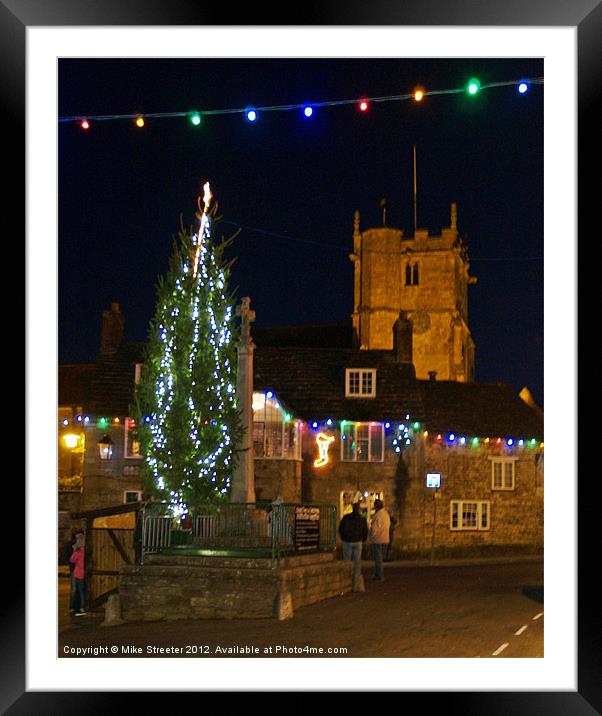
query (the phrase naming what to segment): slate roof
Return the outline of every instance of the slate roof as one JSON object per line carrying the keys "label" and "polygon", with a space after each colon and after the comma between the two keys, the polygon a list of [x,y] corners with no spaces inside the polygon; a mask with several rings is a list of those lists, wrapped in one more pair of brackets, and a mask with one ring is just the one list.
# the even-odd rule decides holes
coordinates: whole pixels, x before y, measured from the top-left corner
{"label": "slate roof", "polygon": [[[295,415],[309,421],[327,419],[361,421],[379,421],[403,419],[407,413],[419,421],[423,411],[416,381],[408,373],[408,367],[394,362],[391,351],[361,351],[357,349],[257,347],[254,354],[254,386],[256,390],[272,390],[284,404],[290,408]],[[345,368],[377,368],[377,397],[361,399],[345,398]]]}
{"label": "slate roof", "polygon": [[58,401],[60,406],[86,406],[90,403],[92,382],[96,369],[96,364],[71,364],[58,366]]}
{"label": "slate roof", "polygon": [[[543,415],[525,403],[510,386],[499,384],[462,383],[442,381],[415,380],[409,366],[395,362],[392,351],[369,351],[339,346],[346,341],[345,331],[329,331],[327,327],[302,327],[295,340],[293,326],[276,330],[252,331],[257,346],[254,355],[254,386],[256,390],[271,390],[292,414],[309,422],[313,420],[388,421],[403,421],[408,413],[411,420],[419,421],[430,431],[471,435],[543,439]],[[59,405],[80,405],[93,415],[127,416],[134,392],[134,364],[143,360],[145,343],[125,343],[115,355],[99,358],[95,365],[59,366]],[[376,398],[345,398],[345,368],[377,368]],[[336,343],[327,347],[319,341],[329,337]],[[296,341],[299,345],[273,345],[281,342],[288,343]]]}
{"label": "slate roof", "polygon": [[[81,405],[85,411],[95,416],[116,416],[127,417],[130,412],[129,407],[133,399],[134,393],[135,364],[143,361],[145,344],[141,342],[129,342],[123,344],[115,354],[107,356],[100,356],[95,364],[86,366],[69,365],[59,366],[58,399],[59,405]],[[78,390],[81,391],[81,396],[75,400]]]}
{"label": "slate roof", "polygon": [[352,348],[354,344],[354,328],[349,324],[332,324],[289,326],[257,326],[253,324],[251,331],[254,343],[258,346],[289,347],[309,347]]}
{"label": "slate roof", "polygon": [[[498,384],[461,383],[450,381],[415,380],[410,374],[407,366],[395,362],[391,351],[371,351],[354,349],[267,347],[257,347],[254,356],[255,390],[273,390],[278,399],[295,415],[307,421],[328,419],[358,421],[403,421],[406,417],[423,423],[429,431],[471,435],[543,439],[543,416],[524,402],[510,386]],[[376,398],[345,398],[345,368],[377,368]]]}

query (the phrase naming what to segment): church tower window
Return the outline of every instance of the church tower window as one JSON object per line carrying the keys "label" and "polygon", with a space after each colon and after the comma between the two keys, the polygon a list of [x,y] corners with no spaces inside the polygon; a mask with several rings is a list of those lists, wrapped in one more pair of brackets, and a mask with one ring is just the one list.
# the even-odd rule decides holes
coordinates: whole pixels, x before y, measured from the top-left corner
{"label": "church tower window", "polygon": [[414,285],[418,285],[419,283],[419,270],[418,265],[419,264],[415,263],[412,270],[412,284]]}

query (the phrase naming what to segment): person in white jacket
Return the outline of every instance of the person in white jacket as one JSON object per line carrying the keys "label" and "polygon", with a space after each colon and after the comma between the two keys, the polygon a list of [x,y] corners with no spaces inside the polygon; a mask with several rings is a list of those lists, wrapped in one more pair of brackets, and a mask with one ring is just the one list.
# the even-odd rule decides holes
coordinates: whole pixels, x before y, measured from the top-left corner
{"label": "person in white jacket", "polygon": [[371,522],[369,536],[369,541],[372,545],[375,563],[375,573],[373,579],[381,581],[384,581],[384,570],[383,565],[384,559],[389,543],[390,517],[388,513],[384,508],[383,502],[379,499],[374,501],[375,514]]}

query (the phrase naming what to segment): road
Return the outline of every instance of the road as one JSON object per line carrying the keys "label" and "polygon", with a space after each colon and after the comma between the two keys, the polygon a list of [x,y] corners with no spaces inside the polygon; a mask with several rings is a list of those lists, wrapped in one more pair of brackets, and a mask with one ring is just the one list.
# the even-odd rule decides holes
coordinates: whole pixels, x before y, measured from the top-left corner
{"label": "road", "polygon": [[[134,622],[112,627],[100,627],[104,611],[77,618],[67,615],[68,579],[59,579],[59,657],[105,656],[176,657],[310,657],[495,658],[540,658],[544,656],[543,633],[543,563],[535,562],[514,564],[417,567],[394,563],[387,565],[385,583],[372,581],[372,566],[366,563],[364,569],[366,592],[350,593],[296,610],[293,619],[282,621],[264,619]],[[128,645],[133,651],[123,652],[124,645]]]}

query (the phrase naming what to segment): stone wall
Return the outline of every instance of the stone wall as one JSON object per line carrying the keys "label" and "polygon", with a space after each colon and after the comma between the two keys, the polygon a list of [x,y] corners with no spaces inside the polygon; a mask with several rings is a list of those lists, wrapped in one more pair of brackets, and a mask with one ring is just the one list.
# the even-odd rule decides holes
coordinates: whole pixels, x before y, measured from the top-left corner
{"label": "stone wall", "polygon": [[[498,446],[493,443],[476,447],[439,445],[419,434],[400,456],[392,450],[389,435],[385,444],[385,458],[383,463],[343,462],[340,458],[340,435],[337,431],[329,455],[329,463],[320,469],[313,468],[313,457],[316,449],[310,438],[304,446],[305,457],[303,481],[308,501],[336,504],[339,520],[341,515],[341,492],[379,492],[384,495],[385,506],[396,518],[393,553],[396,558],[413,558],[430,556],[433,546],[433,525],[434,521],[434,556],[465,556],[522,553],[539,553],[543,548],[543,454],[539,448]],[[489,502],[489,530],[452,531],[449,508],[454,500]],[[492,487],[491,457],[515,457],[515,486],[513,490],[497,490]],[[442,487],[437,491],[426,487],[426,472],[439,472],[442,476]],[[370,552],[367,547],[364,555],[369,556]]]}
{"label": "stone wall", "polygon": [[257,501],[272,501],[280,495],[284,501],[293,503],[301,501],[301,484],[302,462],[297,460],[263,459],[255,459],[254,463],[255,473],[255,492]]}
{"label": "stone wall", "polygon": [[352,563],[335,561],[332,553],[327,554],[307,555],[283,559],[272,569],[270,559],[260,559],[166,556],[147,556],[144,565],[127,565],[122,568],[119,579],[119,589],[123,618],[127,620],[230,618],[284,618],[280,608],[286,602],[294,609],[351,591],[352,585]]}
{"label": "stone wall", "polygon": [[[124,492],[129,491],[143,491],[143,486],[139,474],[140,458],[124,458],[125,431],[123,424],[109,426],[104,430],[95,426],[86,428],[86,447],[84,459],[84,475],[81,510],[89,510],[116,505],[124,504]],[[105,461],[100,459],[97,443],[105,433],[114,441],[113,455],[111,459]]]}

